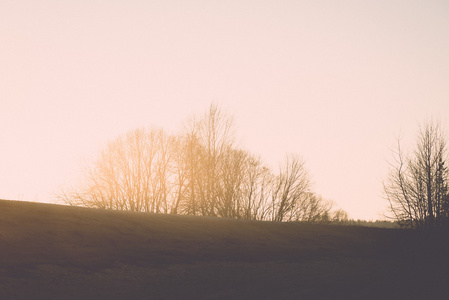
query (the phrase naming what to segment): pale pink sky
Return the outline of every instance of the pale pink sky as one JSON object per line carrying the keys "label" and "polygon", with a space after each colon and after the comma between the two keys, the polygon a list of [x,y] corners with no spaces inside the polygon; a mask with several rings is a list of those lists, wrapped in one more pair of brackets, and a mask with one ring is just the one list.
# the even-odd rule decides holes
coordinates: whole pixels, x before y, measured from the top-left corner
{"label": "pale pink sky", "polygon": [[312,175],[316,192],[335,201],[354,218],[376,219],[387,208],[382,196],[381,181],[387,170],[387,160],[399,132],[412,141],[419,123],[430,117],[438,117],[447,128],[449,112],[449,1],[380,1],[299,1],[166,1],[113,0],[41,1],[1,0],[0,9],[0,198],[52,202],[51,194],[75,178],[82,161],[95,155],[106,142],[119,134],[138,127],[156,125],[175,131],[186,118],[195,113],[202,113],[214,100],[235,117],[240,145],[274,166],[292,151],[303,156]]}

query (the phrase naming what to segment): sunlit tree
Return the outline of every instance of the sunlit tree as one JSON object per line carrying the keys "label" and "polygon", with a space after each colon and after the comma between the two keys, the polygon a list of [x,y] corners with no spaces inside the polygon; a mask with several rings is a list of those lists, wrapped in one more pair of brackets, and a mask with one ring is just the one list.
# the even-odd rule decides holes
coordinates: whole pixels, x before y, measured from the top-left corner
{"label": "sunlit tree", "polygon": [[276,176],[259,158],[242,149],[235,147],[232,118],[221,110],[217,105],[212,104],[204,114],[190,119],[178,135],[168,135],[164,130],[156,128],[134,130],[111,141],[101,152],[98,157],[86,170],[86,175],[82,184],[59,195],[62,200],[69,204],[108,209],[148,212],[210,216],[254,220],[325,222],[333,219],[330,202],[326,202],[310,191],[310,179],[303,159],[296,155],[288,155]]}
{"label": "sunlit tree", "polygon": [[248,153],[245,162],[245,171],[243,183],[241,189],[241,218],[253,220],[265,220],[269,219],[271,206],[270,201],[273,184],[273,175],[269,168],[263,164],[261,160]]}
{"label": "sunlit tree", "polygon": [[300,157],[296,155],[287,155],[283,164],[279,170],[279,174],[275,177],[272,192],[272,217],[274,221],[291,221],[296,219],[295,216],[300,208],[301,202],[306,201],[309,196],[311,185],[309,174],[305,167],[305,161]]}
{"label": "sunlit tree", "polygon": [[232,118],[225,113],[216,104],[212,104],[203,116],[191,119],[184,127],[182,138],[184,144],[182,148],[186,179],[186,195],[188,198],[181,204],[183,210],[195,215],[197,214],[205,216],[215,216],[219,215],[219,203],[220,199],[223,195],[223,169],[225,165],[225,161],[233,150],[233,123]]}
{"label": "sunlit tree", "polygon": [[153,128],[151,129],[137,129],[119,137],[108,144],[94,163],[87,168],[85,177],[82,185],[60,194],[60,198],[70,204],[101,208],[136,211],[154,212],[158,213],[162,212],[166,213],[170,205],[168,202],[170,191],[173,187],[170,181],[172,174],[171,166],[173,159],[174,141],[161,129]]}

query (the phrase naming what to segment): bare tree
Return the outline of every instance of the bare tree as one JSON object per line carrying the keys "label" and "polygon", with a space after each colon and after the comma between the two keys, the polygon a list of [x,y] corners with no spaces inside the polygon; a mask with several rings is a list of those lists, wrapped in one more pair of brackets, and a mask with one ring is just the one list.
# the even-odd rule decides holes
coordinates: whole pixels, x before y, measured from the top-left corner
{"label": "bare tree", "polygon": [[264,165],[260,159],[253,156],[248,153],[245,166],[245,171],[241,197],[242,207],[241,218],[253,220],[267,220],[270,216],[270,199],[273,182],[273,176],[269,168]]}
{"label": "bare tree", "polygon": [[169,196],[172,185],[170,181],[172,174],[171,166],[173,158],[173,140],[160,129],[154,128],[149,130],[145,129],[138,129],[121,136],[109,143],[105,149],[101,152],[99,158],[88,168],[85,180],[82,186],[76,187],[72,191],[61,193],[59,198],[70,204],[101,208],[124,210],[152,212],[167,212],[169,207]]}
{"label": "bare tree", "polygon": [[331,220],[329,221],[333,222],[342,223],[347,222],[349,221],[349,217],[348,214],[345,210],[341,209],[336,209],[338,210],[333,210],[331,213]]}
{"label": "bare tree", "polygon": [[218,213],[219,196],[223,196],[222,186],[220,182],[223,171],[223,161],[233,149],[233,122],[231,117],[226,114],[215,104],[211,104],[206,113],[200,118],[193,118],[185,127],[183,135],[183,139],[186,143],[184,147],[184,155],[185,165],[188,169],[187,176],[189,195],[189,201],[184,203],[188,205],[187,210],[192,214],[198,214],[206,216],[216,216]]}
{"label": "bare tree", "polygon": [[310,179],[303,159],[294,155],[288,155],[277,176],[257,158],[246,151],[234,147],[233,120],[216,105],[212,104],[204,115],[191,119],[186,123],[182,132],[176,136],[167,135],[163,130],[155,128],[134,130],[110,142],[93,164],[88,167],[84,183],[68,192],[59,194],[61,199],[70,204],[109,209],[164,213],[212,216],[256,220],[319,222],[332,219],[331,204],[310,191]]}
{"label": "bare tree", "polygon": [[243,205],[242,200],[242,189],[245,178],[247,154],[245,151],[231,148],[229,147],[222,155],[219,164],[220,171],[217,179],[217,201],[216,205],[217,211],[217,215],[219,216],[231,218],[241,218],[242,216]]}
{"label": "bare tree", "polygon": [[204,157],[203,149],[199,141],[198,134],[198,127],[196,122],[192,121],[188,126],[184,128],[184,132],[177,138],[175,156],[175,166],[176,180],[175,185],[176,194],[172,213],[176,214],[177,213],[193,215],[201,214],[200,203],[200,192],[202,185],[201,179],[202,179],[203,168],[202,157]]}
{"label": "bare tree", "polygon": [[272,219],[275,221],[290,221],[295,220],[295,216],[300,208],[300,203],[307,197],[310,190],[311,184],[308,172],[305,168],[305,163],[303,159],[298,156],[292,155],[287,155],[284,163],[280,168],[279,175],[275,178],[272,193]]}
{"label": "bare tree", "polygon": [[296,208],[292,217],[294,221],[299,221],[313,223],[325,223],[331,221],[331,211],[333,207],[333,203],[330,201],[326,201],[320,196],[313,193],[308,193],[299,200]]}
{"label": "bare tree", "polygon": [[449,173],[445,165],[448,155],[446,147],[447,139],[443,132],[439,123],[431,121],[420,128],[417,139],[417,143],[413,152],[409,154],[405,154],[398,139],[397,151],[394,154],[394,160],[390,165],[390,171],[388,176],[384,183],[384,193],[389,203],[393,218],[405,225],[414,228],[433,228],[447,221],[449,196],[447,186]]}
{"label": "bare tree", "polygon": [[299,204],[299,208],[296,212],[295,219],[297,221],[312,223],[324,223],[339,222],[348,220],[348,214],[344,210],[340,209],[335,210],[333,201],[324,199],[323,197],[314,193],[309,193]]}

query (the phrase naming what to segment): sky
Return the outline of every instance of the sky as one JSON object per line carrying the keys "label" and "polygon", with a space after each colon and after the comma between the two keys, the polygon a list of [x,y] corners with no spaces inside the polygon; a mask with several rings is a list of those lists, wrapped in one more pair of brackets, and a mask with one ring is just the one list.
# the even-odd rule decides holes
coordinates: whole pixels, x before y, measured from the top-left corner
{"label": "sky", "polygon": [[348,212],[350,217],[371,220],[382,219],[388,205],[382,194],[382,179],[386,177],[391,152],[399,135],[412,144],[419,124],[431,118],[440,120],[443,126],[449,126],[449,2],[436,0],[340,1],[331,0],[289,1],[261,0],[193,1],[90,0],[64,1],[0,0],[0,198],[47,202],[55,201],[53,194],[77,180],[83,164],[95,157],[106,143],[119,135],[135,128],[159,126],[175,133],[189,116],[204,113],[212,102],[218,103],[226,113],[234,116],[238,144],[275,168],[288,152],[303,156],[312,178],[314,191]]}

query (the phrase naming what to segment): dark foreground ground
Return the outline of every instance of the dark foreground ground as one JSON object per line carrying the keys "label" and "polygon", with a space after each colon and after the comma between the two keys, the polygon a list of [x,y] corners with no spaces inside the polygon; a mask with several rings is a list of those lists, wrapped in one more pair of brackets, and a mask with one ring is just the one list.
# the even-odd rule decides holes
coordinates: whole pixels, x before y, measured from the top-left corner
{"label": "dark foreground ground", "polygon": [[238,221],[214,218],[141,214],[2,200],[0,204],[0,299],[449,299],[449,250],[446,235],[432,236],[396,229]]}

